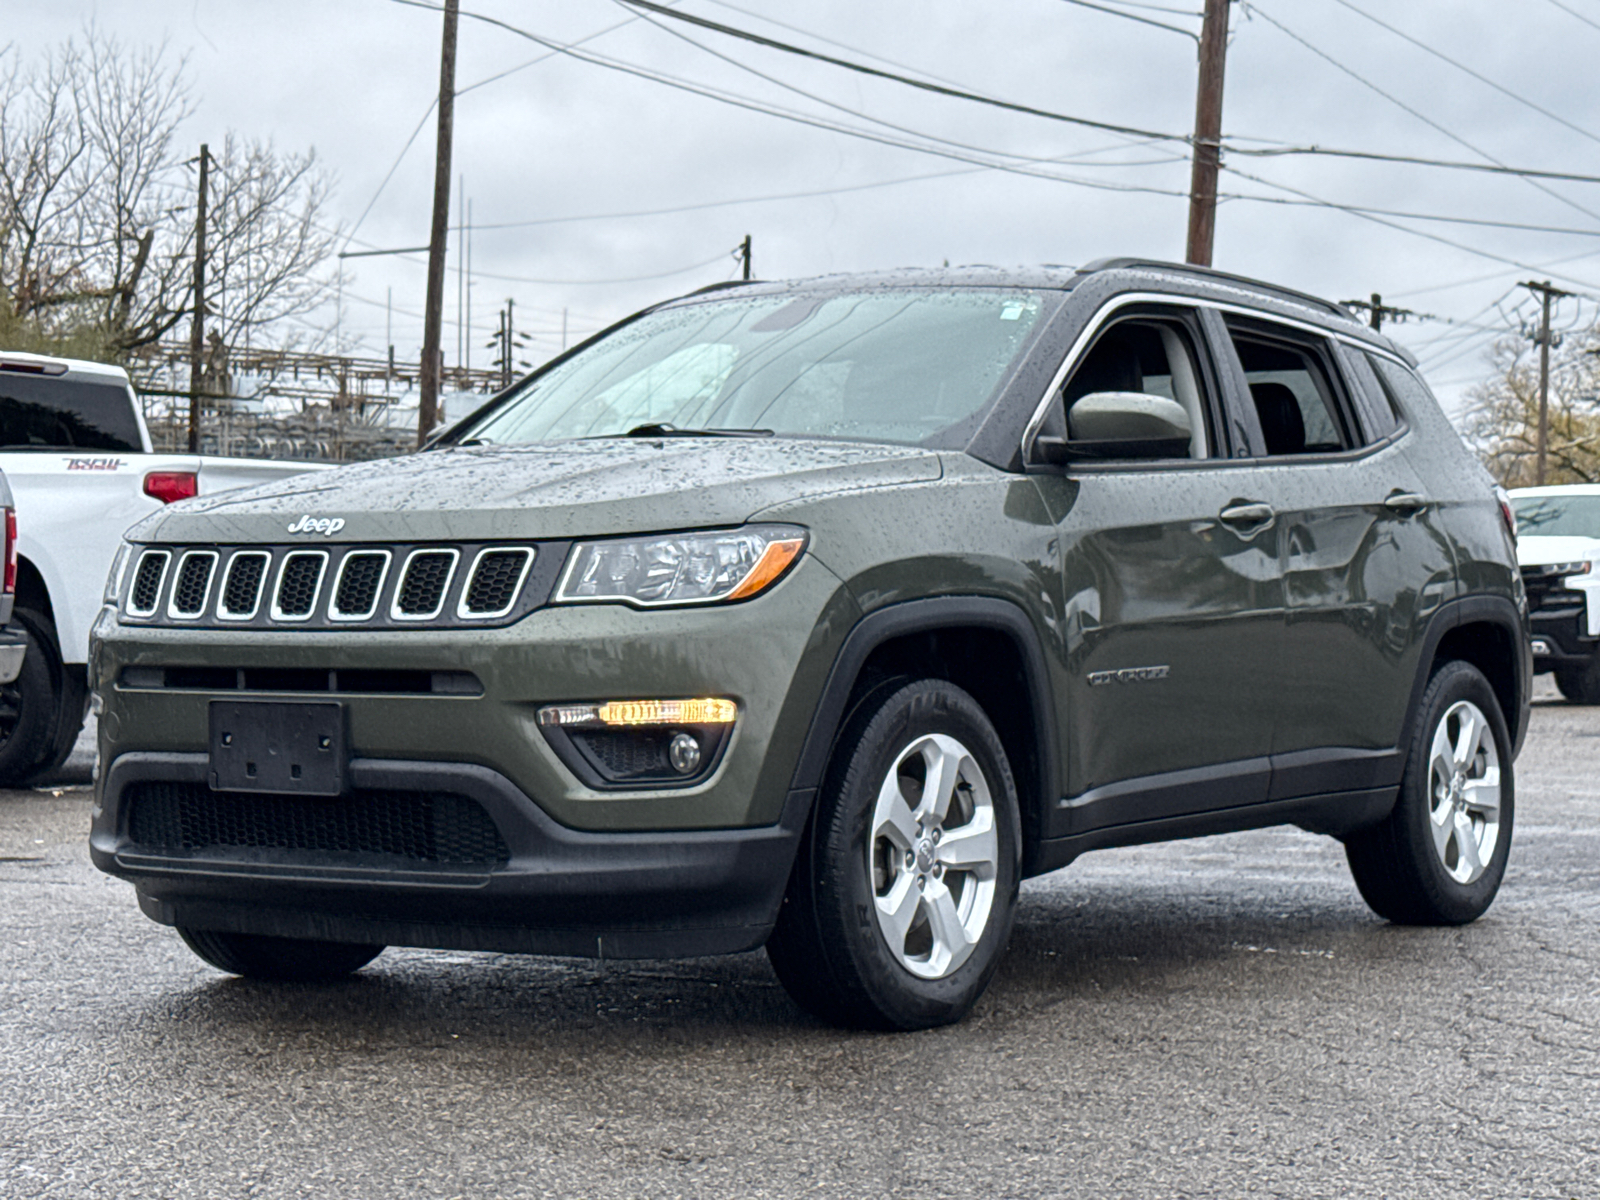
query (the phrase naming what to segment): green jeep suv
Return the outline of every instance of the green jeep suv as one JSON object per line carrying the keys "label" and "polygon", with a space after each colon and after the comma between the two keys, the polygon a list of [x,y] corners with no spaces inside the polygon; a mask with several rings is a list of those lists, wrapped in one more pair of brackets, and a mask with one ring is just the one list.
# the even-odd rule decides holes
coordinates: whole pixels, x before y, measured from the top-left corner
{"label": "green jeep suv", "polygon": [[1528,722],[1528,621],[1507,506],[1442,415],[1407,354],[1323,300],[1215,272],[1125,259],[1074,269],[962,269],[721,286],[652,307],[578,346],[489,402],[421,453],[172,506],[134,526],[109,580],[90,667],[101,710],[94,863],[134,885],[141,908],[220,969],[261,978],[325,978],[356,970],[390,945],[623,958],[733,953],[762,947],[800,1005],[838,1024],[913,1029],[960,1019],[992,977],[1011,928],[1020,882],[1096,849],[1291,823],[1341,839],[1362,895],[1397,923],[1468,923],[1492,903],[1513,831],[1512,762]]}

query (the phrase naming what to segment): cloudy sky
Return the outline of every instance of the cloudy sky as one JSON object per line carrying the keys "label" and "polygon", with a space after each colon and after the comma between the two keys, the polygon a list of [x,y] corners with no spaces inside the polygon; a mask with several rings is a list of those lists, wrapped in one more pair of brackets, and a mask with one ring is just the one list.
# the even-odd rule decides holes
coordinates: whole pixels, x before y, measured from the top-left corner
{"label": "cloudy sky", "polygon": [[[497,308],[512,297],[535,363],[559,347],[563,315],[573,339],[654,300],[735,275],[734,247],[749,233],[759,278],[908,265],[1078,263],[1113,254],[1182,258],[1189,168],[1183,143],[1117,134],[945,98],[632,10],[615,0],[465,0],[459,57],[455,168],[472,206],[471,338],[459,334],[455,242],[444,341],[452,363],[461,339],[485,366]],[[1251,0],[1234,2],[1223,130],[1241,152],[1320,147],[1600,176],[1600,0]],[[1226,158],[1215,265],[1339,299],[1375,293],[1426,316],[1396,328],[1451,404],[1483,373],[1485,346],[1534,311],[1518,280],[1547,277],[1581,295],[1560,305],[1559,323],[1592,322],[1600,308],[1600,185],[1321,155],[1235,152]],[[70,36],[90,21],[132,43],[162,42],[187,59],[198,109],[184,133],[194,145],[231,131],[317,154],[338,176],[332,212],[355,250],[423,245],[431,200],[440,13],[393,0],[0,0],[0,35],[22,54]],[[1065,115],[1172,136],[1192,128],[1200,0],[787,0],[676,0],[674,8],[824,53]],[[347,259],[339,329],[361,351],[382,354],[388,320],[402,359],[420,348],[425,256]],[[576,47],[589,62],[546,46]]]}

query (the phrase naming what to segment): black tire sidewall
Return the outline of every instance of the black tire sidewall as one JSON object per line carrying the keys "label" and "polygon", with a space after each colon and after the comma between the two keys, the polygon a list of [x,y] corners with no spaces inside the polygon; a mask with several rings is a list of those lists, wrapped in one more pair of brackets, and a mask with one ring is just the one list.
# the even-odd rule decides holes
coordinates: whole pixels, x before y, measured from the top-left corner
{"label": "black tire sidewall", "polygon": [[[1422,899],[1438,923],[1464,924],[1476,919],[1490,906],[1503,879],[1511,845],[1514,822],[1514,771],[1510,737],[1498,700],[1486,678],[1472,665],[1454,660],[1441,667],[1430,682],[1420,704],[1395,815],[1402,842],[1412,859]],[[1449,708],[1462,699],[1472,702],[1487,718],[1499,760],[1501,777],[1500,826],[1497,845],[1482,875],[1471,884],[1461,884],[1449,876],[1431,839],[1431,745],[1440,720]]]}
{"label": "black tire sidewall", "polygon": [[1600,704],[1600,649],[1597,649],[1587,662],[1580,666],[1555,672],[1556,684],[1564,699],[1575,705],[1591,705]]}
{"label": "black tire sidewall", "polygon": [[13,613],[13,624],[24,632],[28,640],[20,674],[11,686],[18,694],[18,717],[9,735],[0,744],[0,786],[21,786],[37,773],[54,744],[59,718],[59,702],[63,679],[53,626],[45,617],[31,610],[18,608]]}
{"label": "black tire sidewall", "polygon": [[[967,692],[943,680],[926,680],[907,684],[858,711],[838,745],[820,807],[813,845],[813,878],[829,882],[818,897],[818,918],[824,937],[836,936],[835,952],[848,959],[846,979],[889,1028],[921,1028],[961,1019],[987,987],[1009,938],[1020,880],[1021,840],[1015,784],[1000,739],[980,707]],[[879,787],[898,756],[913,740],[931,733],[943,733],[961,742],[974,756],[989,786],[999,848],[996,887],[989,921],[977,946],[962,966],[944,978],[930,981],[911,974],[896,959],[879,928],[868,865],[868,836]]]}

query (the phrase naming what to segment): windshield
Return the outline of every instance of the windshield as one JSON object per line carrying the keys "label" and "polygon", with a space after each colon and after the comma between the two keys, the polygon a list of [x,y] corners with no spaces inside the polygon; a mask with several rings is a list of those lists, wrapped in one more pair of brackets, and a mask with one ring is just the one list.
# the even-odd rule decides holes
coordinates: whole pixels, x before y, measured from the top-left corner
{"label": "windshield", "polygon": [[0,445],[7,449],[75,449],[138,453],[142,449],[131,397],[126,386],[44,376],[2,374],[0,378]]}
{"label": "windshield", "polygon": [[918,444],[971,418],[988,404],[1046,307],[1039,293],[997,289],[940,290],[908,289],[850,294],[754,297],[697,303],[648,313],[529,383],[483,420],[462,432],[458,441],[502,444],[623,435],[642,426],[669,426],[682,430],[755,431]]}
{"label": "windshield", "polygon": [[1520,534],[1531,536],[1567,536],[1600,538],[1600,495],[1548,495],[1512,499]]}

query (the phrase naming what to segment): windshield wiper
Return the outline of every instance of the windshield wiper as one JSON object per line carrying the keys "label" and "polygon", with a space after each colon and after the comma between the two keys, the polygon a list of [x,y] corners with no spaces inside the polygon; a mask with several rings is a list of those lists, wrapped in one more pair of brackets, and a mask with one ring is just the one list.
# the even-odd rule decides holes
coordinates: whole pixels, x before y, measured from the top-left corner
{"label": "windshield wiper", "polygon": [[698,429],[680,428],[666,422],[641,424],[630,429],[620,436],[645,438],[660,437],[767,437],[774,436],[774,431],[770,429]]}

